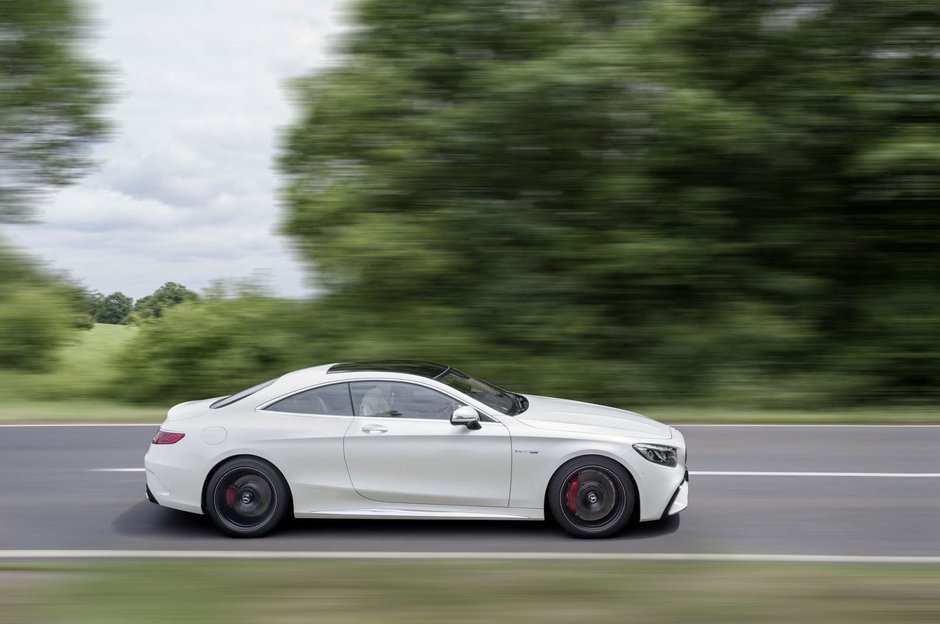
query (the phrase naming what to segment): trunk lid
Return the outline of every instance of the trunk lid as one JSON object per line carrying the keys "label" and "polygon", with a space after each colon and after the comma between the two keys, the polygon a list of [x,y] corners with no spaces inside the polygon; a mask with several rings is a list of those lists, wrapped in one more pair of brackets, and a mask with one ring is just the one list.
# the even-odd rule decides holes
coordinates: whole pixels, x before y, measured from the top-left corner
{"label": "trunk lid", "polygon": [[204,414],[209,411],[209,406],[215,401],[223,397],[214,397],[214,398],[184,402],[171,407],[168,411],[166,419],[167,422],[182,420],[199,416]]}

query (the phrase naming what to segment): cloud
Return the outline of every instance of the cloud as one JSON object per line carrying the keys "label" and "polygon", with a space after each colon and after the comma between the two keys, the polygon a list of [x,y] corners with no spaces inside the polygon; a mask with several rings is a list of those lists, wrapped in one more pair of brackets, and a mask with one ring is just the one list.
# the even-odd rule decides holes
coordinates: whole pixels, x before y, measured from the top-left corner
{"label": "cloud", "polygon": [[271,168],[279,129],[290,122],[292,113],[284,86],[287,80],[331,63],[330,51],[342,29],[340,0],[281,0],[271,3],[226,0],[138,2],[100,0],[91,6],[103,29],[91,53],[116,69],[115,82],[120,99],[108,110],[118,129],[113,140],[96,148],[97,170],[80,182],[55,194],[41,212],[42,224],[7,227],[5,233],[14,242],[99,291],[121,290],[137,298],[169,280],[200,289],[214,280],[244,277],[259,269],[268,273],[274,291],[289,297],[310,294],[309,278],[290,250],[289,242],[275,233],[281,215],[277,200],[277,178]]}

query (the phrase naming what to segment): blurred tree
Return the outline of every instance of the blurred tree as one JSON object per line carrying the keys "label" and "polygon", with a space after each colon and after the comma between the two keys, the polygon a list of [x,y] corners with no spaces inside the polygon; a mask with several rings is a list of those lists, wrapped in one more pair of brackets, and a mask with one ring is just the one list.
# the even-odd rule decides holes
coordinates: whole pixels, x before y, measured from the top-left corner
{"label": "blurred tree", "polygon": [[159,322],[145,323],[123,349],[120,361],[122,377],[115,389],[128,399],[166,404],[199,397],[228,394],[303,365],[305,349],[298,339],[303,307],[301,302],[254,296],[244,296],[234,299],[189,300],[164,311]]}
{"label": "blurred tree", "polygon": [[52,272],[47,277],[47,283],[53,287],[71,311],[71,327],[75,329],[87,330],[92,328],[95,323],[90,311],[94,295],[78,282],[66,273]]}
{"label": "blurred tree", "polygon": [[90,296],[90,313],[95,322],[109,324],[123,324],[127,322],[127,319],[133,308],[134,300],[123,293],[119,292],[115,292],[108,295],[96,292]]}
{"label": "blurred tree", "polygon": [[22,289],[10,292],[0,292],[0,368],[31,371],[48,371],[54,362],[56,349],[67,341],[72,335],[70,324],[73,317],[70,308],[59,293],[52,289]]}
{"label": "blurred tree", "polygon": [[[0,223],[27,220],[31,215],[31,204],[41,192],[68,183],[86,168],[89,142],[102,137],[107,127],[99,113],[106,98],[103,69],[85,57],[81,47],[89,35],[89,25],[83,14],[83,6],[71,0],[46,0],[39,2],[4,0],[0,4]],[[74,327],[89,328],[91,323],[87,310],[87,292],[64,276],[41,269],[0,242],[0,367],[28,370],[46,370],[54,360],[56,349],[68,340]]]}
{"label": "blurred tree", "polygon": [[40,371],[49,369],[54,362],[57,349],[70,339],[76,327],[87,327],[87,315],[81,313],[83,291],[60,276],[47,272],[0,243],[0,369]]}
{"label": "blurred tree", "polygon": [[181,303],[199,300],[198,294],[179,284],[172,282],[166,282],[152,293],[137,300],[130,318],[133,322],[138,323],[147,320],[161,318],[168,309]]}
{"label": "blurred tree", "polygon": [[81,48],[89,36],[89,23],[83,13],[83,6],[74,0],[3,0],[0,4],[0,222],[21,220],[30,216],[30,203],[39,192],[68,183],[84,170],[88,164],[87,153],[90,142],[103,136],[107,127],[99,113],[106,99],[103,69],[88,58]]}
{"label": "blurred tree", "polygon": [[547,392],[567,383],[581,396],[628,401],[715,400],[795,405],[880,400],[940,400],[940,352],[925,346],[938,343],[940,256],[940,93],[937,89],[940,10],[911,0],[831,2],[717,0],[512,2],[507,0],[365,0],[356,6],[341,65],[295,83],[301,117],[286,135],[280,162],[288,211],[284,226],[330,290],[328,306],[385,320],[373,327],[372,341],[396,341],[386,328],[443,308],[466,336],[475,336],[504,358],[503,375]]}

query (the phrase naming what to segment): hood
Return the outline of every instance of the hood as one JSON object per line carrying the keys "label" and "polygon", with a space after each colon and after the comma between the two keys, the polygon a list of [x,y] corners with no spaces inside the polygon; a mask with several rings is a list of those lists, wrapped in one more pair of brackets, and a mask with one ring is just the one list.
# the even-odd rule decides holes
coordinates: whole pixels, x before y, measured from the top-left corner
{"label": "hood", "polygon": [[670,427],[636,413],[604,406],[564,399],[526,395],[529,400],[529,409],[514,417],[531,427],[561,431],[615,434],[620,433],[650,438],[667,439],[672,437]]}
{"label": "hood", "polygon": [[166,421],[174,421],[186,419],[202,415],[208,411],[210,405],[221,397],[214,397],[214,398],[190,401],[178,404],[174,406],[168,411]]}

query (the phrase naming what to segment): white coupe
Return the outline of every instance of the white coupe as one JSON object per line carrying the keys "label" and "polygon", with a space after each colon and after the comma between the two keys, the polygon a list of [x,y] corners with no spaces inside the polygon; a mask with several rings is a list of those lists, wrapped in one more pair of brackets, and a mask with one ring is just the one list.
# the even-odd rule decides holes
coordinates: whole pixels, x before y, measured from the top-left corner
{"label": "white coupe", "polygon": [[542,520],[549,514],[565,531],[582,538],[614,535],[632,521],[657,520],[687,507],[689,487],[684,436],[677,430],[632,412],[580,402],[509,392],[448,366],[412,361],[384,361],[332,364],[295,371],[227,397],[187,402],[172,407],[145,456],[147,498],[166,507],[210,516],[220,529],[231,536],[252,537],[267,534],[290,515],[300,518],[385,518]]}

